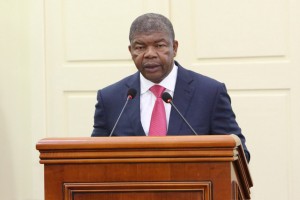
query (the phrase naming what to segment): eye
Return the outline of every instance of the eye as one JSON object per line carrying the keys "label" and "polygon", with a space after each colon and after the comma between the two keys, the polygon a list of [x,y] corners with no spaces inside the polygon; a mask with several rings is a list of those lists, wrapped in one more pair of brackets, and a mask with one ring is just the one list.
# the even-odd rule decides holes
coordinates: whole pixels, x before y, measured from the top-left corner
{"label": "eye", "polygon": [[156,48],[161,49],[167,46],[163,43],[158,43],[156,46]]}
{"label": "eye", "polygon": [[145,47],[141,45],[136,45],[135,48],[135,50],[140,50],[138,51],[143,50],[144,50]]}

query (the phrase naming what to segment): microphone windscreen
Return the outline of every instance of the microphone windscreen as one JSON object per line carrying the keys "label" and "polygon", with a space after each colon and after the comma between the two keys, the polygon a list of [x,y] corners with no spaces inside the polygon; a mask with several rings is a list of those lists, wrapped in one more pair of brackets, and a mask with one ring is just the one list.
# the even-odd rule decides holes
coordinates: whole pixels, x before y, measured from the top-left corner
{"label": "microphone windscreen", "polygon": [[128,96],[132,99],[136,96],[137,92],[137,90],[133,88],[130,88],[127,93],[127,98]]}
{"label": "microphone windscreen", "polygon": [[164,92],[162,95],[162,99],[167,103],[170,103],[172,101],[172,97],[168,92]]}

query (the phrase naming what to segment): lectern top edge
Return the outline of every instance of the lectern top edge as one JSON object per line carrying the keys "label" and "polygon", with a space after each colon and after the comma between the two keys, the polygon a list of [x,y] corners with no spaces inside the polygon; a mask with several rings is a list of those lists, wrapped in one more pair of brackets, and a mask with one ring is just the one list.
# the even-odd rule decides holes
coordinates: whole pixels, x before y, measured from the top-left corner
{"label": "lectern top edge", "polygon": [[197,148],[201,147],[206,148],[234,148],[242,144],[241,143],[238,137],[234,135],[200,135],[198,136],[178,136],[156,137],[137,136],[115,137],[73,137],[51,138],[46,138],[39,141],[36,146],[37,150],[58,149],[96,149],[100,148],[103,149],[126,148],[180,148],[188,147],[189,148]]}

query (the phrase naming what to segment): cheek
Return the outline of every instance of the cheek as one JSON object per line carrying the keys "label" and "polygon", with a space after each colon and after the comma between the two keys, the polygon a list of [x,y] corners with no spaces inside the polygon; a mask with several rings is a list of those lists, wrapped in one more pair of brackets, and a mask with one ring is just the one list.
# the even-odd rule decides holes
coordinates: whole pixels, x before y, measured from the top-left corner
{"label": "cheek", "polygon": [[143,67],[141,67],[142,65],[142,60],[140,56],[133,56],[132,59],[137,69],[139,70]]}
{"label": "cheek", "polygon": [[170,63],[173,59],[174,58],[174,54],[169,52],[167,53],[161,54],[160,57],[161,61],[165,63],[163,64],[170,64]]}
{"label": "cheek", "polygon": [[141,55],[132,55],[132,58],[135,63],[141,63],[143,59],[143,56]]}

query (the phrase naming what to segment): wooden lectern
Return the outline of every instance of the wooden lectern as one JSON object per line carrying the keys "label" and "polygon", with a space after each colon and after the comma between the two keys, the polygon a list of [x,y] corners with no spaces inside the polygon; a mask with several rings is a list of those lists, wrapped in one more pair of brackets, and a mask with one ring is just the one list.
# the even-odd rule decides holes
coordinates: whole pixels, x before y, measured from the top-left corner
{"label": "wooden lectern", "polygon": [[244,154],[239,138],[233,135],[212,135],[208,136],[178,136],[156,137],[106,137],[72,138],[49,138],[40,140],[36,146],[40,153],[40,163],[44,165],[45,195],[45,200],[213,200],[250,199],[250,189],[253,185]]}

